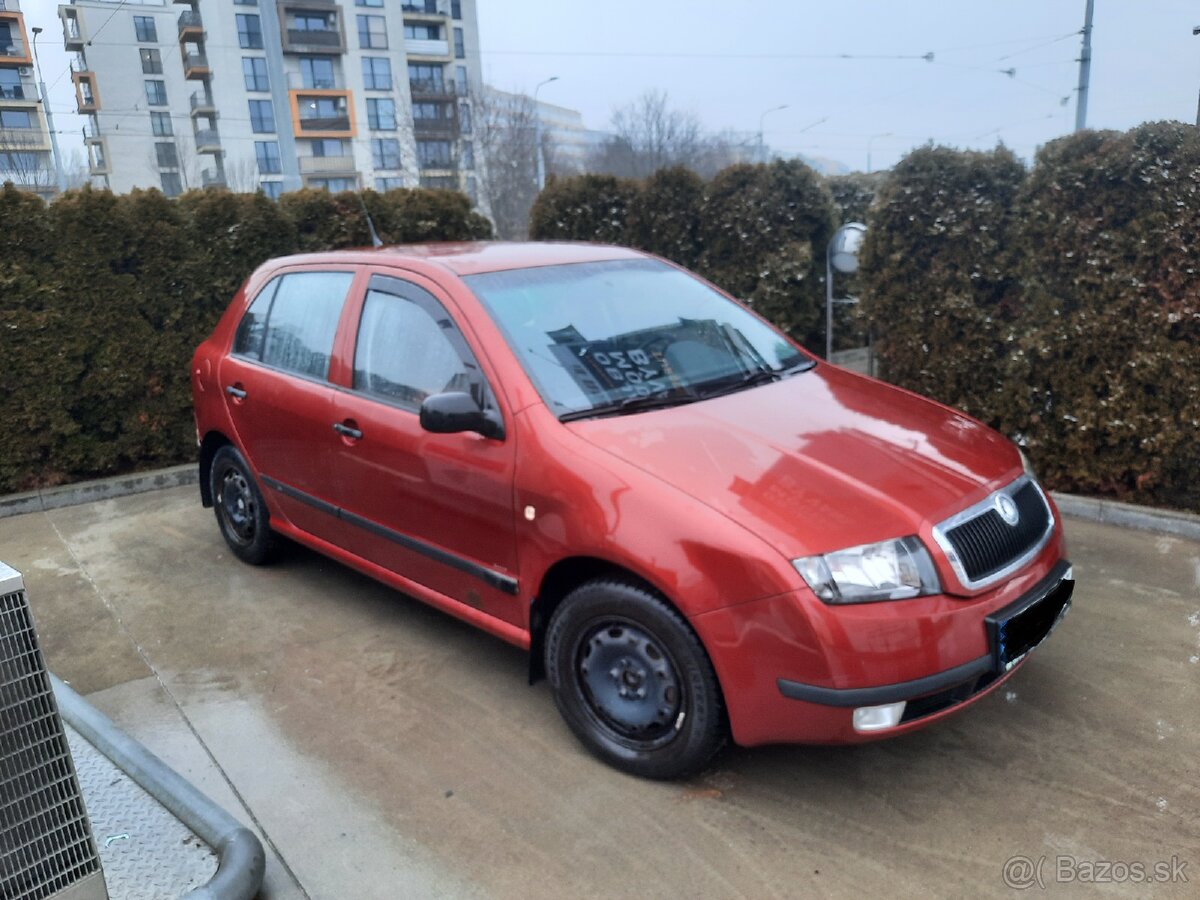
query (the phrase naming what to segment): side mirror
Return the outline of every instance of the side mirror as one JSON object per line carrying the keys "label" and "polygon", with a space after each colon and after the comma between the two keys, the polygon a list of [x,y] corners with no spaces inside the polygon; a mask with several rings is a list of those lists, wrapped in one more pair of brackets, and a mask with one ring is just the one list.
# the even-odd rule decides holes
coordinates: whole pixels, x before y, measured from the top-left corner
{"label": "side mirror", "polygon": [[432,433],[449,433],[476,432],[488,438],[499,440],[504,439],[504,430],[502,422],[496,413],[482,410],[473,398],[465,392],[446,392],[429,396],[422,402],[419,413],[421,427]]}

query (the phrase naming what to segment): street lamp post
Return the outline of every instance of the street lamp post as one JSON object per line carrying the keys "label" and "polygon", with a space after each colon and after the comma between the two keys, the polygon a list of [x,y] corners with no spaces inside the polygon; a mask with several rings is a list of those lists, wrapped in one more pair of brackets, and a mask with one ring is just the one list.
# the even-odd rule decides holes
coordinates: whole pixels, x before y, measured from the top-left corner
{"label": "street lamp post", "polygon": [[[843,225],[835,232],[827,246],[826,295],[826,361],[830,360],[832,355],[833,339],[833,274],[834,270],[847,274],[853,274],[858,269],[858,254],[867,228],[863,223],[851,222]],[[850,300],[841,302],[856,302]]]}
{"label": "street lamp post", "polygon": [[48,129],[51,142],[52,160],[55,172],[55,180],[57,188],[60,193],[66,190],[64,170],[62,164],[51,108],[45,84],[42,75],[37,50],[37,39],[44,29],[34,25],[31,30],[34,36],[32,42],[35,65],[37,73],[39,96]]}
{"label": "street lamp post", "polygon": [[[1199,129],[1200,127],[1200,99],[1198,99],[1197,116],[1196,124]],[[1200,26],[1194,27],[1192,32],[1193,36],[1200,35]]]}
{"label": "street lamp post", "polygon": [[764,134],[763,129],[765,117],[771,113],[789,108],[789,104],[783,104],[764,111],[760,116],[758,132],[758,162],[765,162],[765,155]]}
{"label": "street lamp post", "polygon": [[536,165],[536,187],[539,192],[545,187],[545,172],[540,109],[538,105],[538,93],[543,86],[558,80],[558,76],[553,76],[541,82],[536,86],[533,94],[535,121],[535,131],[536,149],[535,153]]}

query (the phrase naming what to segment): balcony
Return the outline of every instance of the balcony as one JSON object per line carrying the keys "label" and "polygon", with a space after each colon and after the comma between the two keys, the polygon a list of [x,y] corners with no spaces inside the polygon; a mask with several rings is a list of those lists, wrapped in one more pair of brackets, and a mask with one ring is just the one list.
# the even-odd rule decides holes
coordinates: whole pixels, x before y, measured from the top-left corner
{"label": "balcony", "polygon": [[199,12],[194,10],[188,10],[181,13],[178,19],[178,35],[180,41],[191,40],[195,41],[202,40],[204,36],[204,29],[202,19]]}
{"label": "balcony", "polygon": [[414,118],[413,123],[414,135],[418,137],[434,137],[448,139],[458,138],[460,131],[457,115],[444,118]]}
{"label": "balcony", "polygon": [[353,155],[319,157],[313,156],[298,156],[299,170],[302,175],[351,175],[356,174],[355,162]]}
{"label": "balcony", "polygon": [[287,29],[283,48],[285,52],[294,53],[345,53],[345,42],[341,30],[309,30]]}
{"label": "balcony", "polygon": [[306,83],[303,73],[299,72],[287,72],[288,88],[292,90],[310,91],[343,90],[337,83],[336,76],[331,80],[321,79],[316,80],[311,83]]}
{"label": "balcony", "polygon": [[75,85],[78,112],[84,114],[97,112],[100,108],[99,96],[94,72],[75,69],[72,63],[72,79]]}
{"label": "balcony", "polygon": [[204,53],[184,51],[182,55],[185,79],[205,79],[211,76],[211,71],[207,57]]}
{"label": "balcony", "polygon": [[432,21],[449,17],[449,10],[444,4],[440,10],[437,2],[409,2],[404,2],[401,6],[403,16],[406,21]]}
{"label": "balcony", "polygon": [[51,147],[48,133],[41,125],[39,120],[39,127],[31,128],[0,128],[0,146],[7,152],[20,152],[49,151]]}
{"label": "balcony", "polygon": [[85,48],[86,42],[79,25],[78,19],[72,16],[63,16],[63,26],[64,46],[67,51],[81,51]]}
{"label": "balcony", "polygon": [[214,101],[203,92],[195,92],[190,95],[189,101],[190,105],[190,114],[193,118],[200,117],[206,117],[215,118],[217,113]]}
{"label": "balcony", "polygon": [[455,82],[449,82],[429,80],[410,80],[410,92],[413,100],[439,100],[443,101],[452,100],[459,96],[460,92]]}
{"label": "balcony", "polygon": [[218,131],[214,128],[196,130],[195,135],[196,148],[198,153],[207,153],[220,154],[222,150],[220,138]]}
{"label": "balcony", "polygon": [[0,85],[0,100],[11,100],[36,99],[36,91],[30,86],[19,84],[9,86]]}
{"label": "balcony", "polygon": [[14,10],[0,11],[0,22],[8,25],[8,33],[5,37],[4,44],[0,46],[0,66],[20,66],[32,64],[29,46],[27,40],[23,14]]}
{"label": "balcony", "polygon": [[350,90],[289,90],[289,97],[294,135],[303,138],[348,138],[354,136],[356,127]]}
{"label": "balcony", "polygon": [[201,171],[201,183],[203,188],[214,187],[226,187],[226,181],[224,173],[216,170],[205,169]]}
{"label": "balcony", "polygon": [[450,58],[450,46],[448,40],[410,39],[405,39],[404,46],[408,55],[413,56],[446,58]]}

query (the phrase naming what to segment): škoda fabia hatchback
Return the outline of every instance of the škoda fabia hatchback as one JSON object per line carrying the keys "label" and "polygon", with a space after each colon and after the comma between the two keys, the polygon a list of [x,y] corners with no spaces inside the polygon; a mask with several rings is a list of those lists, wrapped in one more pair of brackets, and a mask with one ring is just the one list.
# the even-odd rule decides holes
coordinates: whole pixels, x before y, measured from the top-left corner
{"label": "\u0161koda fabia hatchback", "polygon": [[562,717],[589,750],[620,769],[656,779],[681,776],[705,765],[727,738],[746,746],[774,742],[849,743],[902,734],[956,712],[1004,682],[1068,610],[1073,586],[1057,511],[1012,443],[973,419],[920,397],[814,359],[743,305],[675,265],[628,249],[585,245],[484,243],[336,252],[272,260],[255,271],[194,357],[192,380],[200,450],[201,491],[233,553],[251,564],[267,559],[273,536],[281,534],[530,651],[532,675],[547,677]]}

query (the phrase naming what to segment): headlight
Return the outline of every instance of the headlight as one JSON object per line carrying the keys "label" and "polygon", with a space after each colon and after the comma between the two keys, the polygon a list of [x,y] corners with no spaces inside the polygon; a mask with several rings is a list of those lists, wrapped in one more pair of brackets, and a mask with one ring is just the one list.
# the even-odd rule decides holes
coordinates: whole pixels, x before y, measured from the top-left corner
{"label": "headlight", "polygon": [[816,595],[827,604],[844,604],[904,599],[940,592],[940,585],[929,553],[916,535],[903,538],[865,545],[794,560],[793,565]]}

